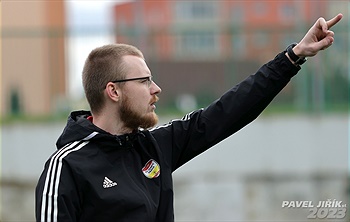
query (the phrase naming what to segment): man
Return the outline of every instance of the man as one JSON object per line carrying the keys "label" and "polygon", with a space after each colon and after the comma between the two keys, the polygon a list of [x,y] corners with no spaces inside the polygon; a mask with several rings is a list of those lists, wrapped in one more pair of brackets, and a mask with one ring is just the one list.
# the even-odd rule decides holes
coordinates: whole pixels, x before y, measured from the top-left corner
{"label": "man", "polygon": [[172,172],[188,161],[229,136],[254,120],[300,69],[300,65],[304,63],[306,59],[331,46],[334,40],[334,33],[328,30],[342,19],[340,14],[330,20],[318,19],[300,42],[289,46],[287,50],[279,54],[271,61],[264,65],[253,75],[231,89],[220,98],[204,109],[197,110],[188,114],[179,120],[151,129],[158,122],[155,112],[157,97],[161,90],[152,79],[151,72],[147,66],[141,52],[133,46],[121,44],[106,45],[92,51],[87,58],[83,72],[83,84],[86,96],[91,108],[91,113],[87,111],[76,111],[71,113],[66,127],[57,142],[57,150],[46,163],[36,189],[36,221],[92,221],[165,222],[174,221],[173,210],[173,195]]}

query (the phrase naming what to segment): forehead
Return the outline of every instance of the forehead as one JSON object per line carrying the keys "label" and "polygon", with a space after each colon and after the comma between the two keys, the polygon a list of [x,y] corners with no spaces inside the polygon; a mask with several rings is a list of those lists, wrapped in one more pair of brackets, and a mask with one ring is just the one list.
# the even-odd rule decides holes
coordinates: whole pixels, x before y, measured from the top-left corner
{"label": "forehead", "polygon": [[131,55],[125,55],[127,56],[123,56],[123,60],[127,68],[127,74],[126,74],[128,78],[133,77],[138,77],[147,76],[151,75],[151,72],[146,63],[144,59],[140,57]]}

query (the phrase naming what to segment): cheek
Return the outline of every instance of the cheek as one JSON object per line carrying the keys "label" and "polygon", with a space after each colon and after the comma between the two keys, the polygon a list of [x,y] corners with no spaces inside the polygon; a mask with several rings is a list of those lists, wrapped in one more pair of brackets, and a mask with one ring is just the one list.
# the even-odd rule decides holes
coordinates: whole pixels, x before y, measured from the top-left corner
{"label": "cheek", "polygon": [[147,109],[149,104],[148,98],[143,96],[144,97],[140,96],[138,97],[132,96],[134,97],[129,98],[129,104],[134,110],[139,111],[137,110],[142,111]]}
{"label": "cheek", "polygon": [[141,91],[136,93],[132,96],[133,98],[133,99],[137,105],[142,106],[146,106],[144,105],[149,104],[149,101],[150,99],[147,93],[143,91]]}
{"label": "cheek", "polygon": [[150,93],[143,90],[133,90],[132,92],[130,91],[125,92],[128,101],[128,105],[135,110],[143,110],[147,109],[150,101],[150,98],[147,93]]}

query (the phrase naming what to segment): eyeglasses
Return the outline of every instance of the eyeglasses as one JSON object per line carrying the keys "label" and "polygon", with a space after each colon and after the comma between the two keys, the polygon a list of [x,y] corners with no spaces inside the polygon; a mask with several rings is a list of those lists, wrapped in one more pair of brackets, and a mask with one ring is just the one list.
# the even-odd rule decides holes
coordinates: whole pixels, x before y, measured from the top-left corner
{"label": "eyeglasses", "polygon": [[148,88],[150,88],[152,81],[153,83],[152,78],[152,76],[148,76],[146,77],[132,78],[128,79],[116,80],[110,82],[114,83],[118,83],[122,82],[133,81],[140,80],[140,82],[146,84]]}

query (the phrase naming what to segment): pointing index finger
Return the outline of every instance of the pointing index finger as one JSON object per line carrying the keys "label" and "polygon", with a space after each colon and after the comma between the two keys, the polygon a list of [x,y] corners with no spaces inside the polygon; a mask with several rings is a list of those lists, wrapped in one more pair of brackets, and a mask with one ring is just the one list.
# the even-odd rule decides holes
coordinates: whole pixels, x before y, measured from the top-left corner
{"label": "pointing index finger", "polygon": [[331,19],[326,22],[328,29],[329,29],[336,24],[342,19],[343,16],[340,12],[338,15]]}

